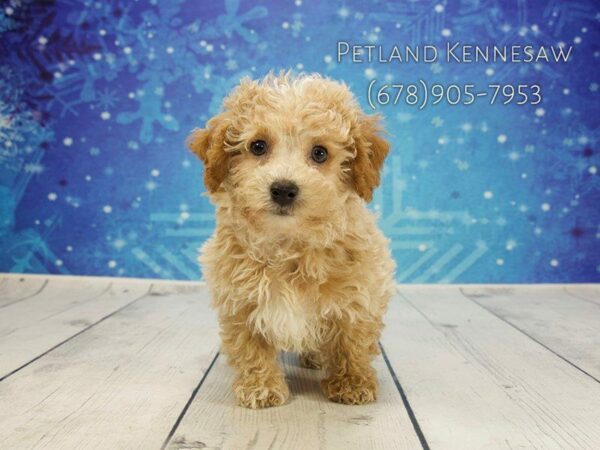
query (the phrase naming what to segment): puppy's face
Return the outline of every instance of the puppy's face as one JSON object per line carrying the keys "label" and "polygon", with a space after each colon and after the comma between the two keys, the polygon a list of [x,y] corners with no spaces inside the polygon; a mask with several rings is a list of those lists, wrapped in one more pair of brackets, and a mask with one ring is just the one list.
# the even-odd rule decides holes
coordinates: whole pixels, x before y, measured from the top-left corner
{"label": "puppy's face", "polygon": [[221,206],[229,208],[231,213],[241,224],[267,235],[285,235],[291,237],[321,233],[330,234],[344,222],[348,197],[358,195],[369,202],[379,181],[379,172],[389,148],[387,142],[378,136],[378,118],[363,114],[350,92],[344,85],[315,76],[294,77],[268,77],[262,82],[244,80],[224,102],[224,112],[209,121],[206,129],[195,130],[189,139],[189,146],[205,163],[205,184],[214,201]]}

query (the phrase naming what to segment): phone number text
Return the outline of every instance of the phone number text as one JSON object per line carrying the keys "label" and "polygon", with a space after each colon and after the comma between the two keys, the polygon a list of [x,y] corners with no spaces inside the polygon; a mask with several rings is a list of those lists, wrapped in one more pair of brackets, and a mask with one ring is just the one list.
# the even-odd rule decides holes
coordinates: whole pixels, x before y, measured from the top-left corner
{"label": "phone number text", "polygon": [[414,106],[421,110],[430,105],[434,106],[443,103],[450,105],[470,105],[476,102],[484,101],[492,105],[497,104],[536,105],[542,102],[542,94],[540,84],[489,84],[483,87],[478,87],[474,84],[447,84],[435,83],[430,85],[421,79],[414,83],[404,84],[386,84],[380,85],[374,78],[369,84],[367,93],[369,106],[374,110],[379,106],[405,104],[409,106]]}

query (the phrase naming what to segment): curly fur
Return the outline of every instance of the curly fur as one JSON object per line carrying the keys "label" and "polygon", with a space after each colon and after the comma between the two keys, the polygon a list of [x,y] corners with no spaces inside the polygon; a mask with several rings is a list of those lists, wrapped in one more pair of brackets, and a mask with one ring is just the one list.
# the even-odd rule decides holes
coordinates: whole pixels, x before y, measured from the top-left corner
{"label": "curly fur", "polygon": [[[217,208],[215,233],[203,246],[200,259],[220,319],[223,350],[238,374],[233,387],[238,402],[245,407],[258,408],[284,404],[289,394],[283,373],[277,362],[277,352],[281,350],[302,352],[301,361],[305,366],[317,368],[323,365],[328,373],[321,386],[329,399],[346,404],[359,404],[374,401],[377,391],[377,376],[369,364],[378,350],[377,344],[387,303],[392,294],[394,265],[388,249],[388,241],[376,227],[375,218],[366,206],[379,182],[381,168],[390,146],[380,134],[379,117],[365,115],[345,85],[316,75],[293,76],[282,74],[268,76],[262,81],[245,80],[225,99],[223,112],[208,121],[206,128],[194,130],[187,143],[205,165],[204,179],[209,195]],[[289,215],[278,215],[269,193],[270,183],[280,179],[293,180],[301,189]],[[328,149],[328,160],[322,165],[310,160],[310,151],[316,144]],[[256,156],[249,151],[250,143],[258,139],[268,142],[266,155]]]}

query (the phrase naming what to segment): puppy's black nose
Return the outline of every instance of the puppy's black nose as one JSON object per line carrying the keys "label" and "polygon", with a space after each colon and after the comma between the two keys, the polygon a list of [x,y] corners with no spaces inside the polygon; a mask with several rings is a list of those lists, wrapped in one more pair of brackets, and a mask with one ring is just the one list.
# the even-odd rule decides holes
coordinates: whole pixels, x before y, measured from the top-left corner
{"label": "puppy's black nose", "polygon": [[286,180],[281,180],[272,183],[270,189],[271,197],[274,202],[281,206],[287,206],[293,203],[297,196],[299,191],[298,186],[294,182]]}

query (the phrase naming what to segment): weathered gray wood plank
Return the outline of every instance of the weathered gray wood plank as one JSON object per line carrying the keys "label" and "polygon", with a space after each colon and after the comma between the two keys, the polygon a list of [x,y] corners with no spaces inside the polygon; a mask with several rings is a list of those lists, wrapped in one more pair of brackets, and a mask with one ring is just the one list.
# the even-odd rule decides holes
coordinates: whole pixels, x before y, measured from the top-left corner
{"label": "weathered gray wood plank", "polygon": [[[18,358],[21,353],[39,356],[57,344],[64,343],[0,382],[0,448],[160,448],[212,360],[218,346],[217,328],[204,287],[162,284],[147,296],[126,307],[123,298],[133,301],[148,291],[149,282],[51,277],[44,287],[45,277],[0,277],[0,370],[3,354]],[[402,296],[392,300],[382,343],[431,448],[600,448],[600,384],[560,358],[557,354],[595,375],[597,368],[599,291],[598,286],[464,287],[465,297],[454,287],[401,287]],[[295,357],[286,354],[284,361],[292,392],[291,401],[283,407],[254,412],[235,406],[231,391],[232,373],[220,356],[200,388],[169,443],[170,448],[316,448],[420,448],[419,441],[383,360],[376,361],[381,383],[380,399],[373,405],[353,407],[329,403],[322,394],[318,383],[321,373],[300,368]]]}
{"label": "weathered gray wood plank", "polygon": [[411,404],[424,435],[432,448],[600,448],[600,384],[576,369],[529,338],[462,295],[457,287],[431,287],[400,287],[401,294],[391,302],[382,343]]}
{"label": "weathered gray wood plank", "polygon": [[32,297],[36,295],[40,295],[43,290],[49,281],[45,278],[25,276],[12,276],[0,275],[0,314],[2,313],[1,309],[7,306]]}
{"label": "weathered gray wood plank", "polygon": [[2,448],[123,448],[159,448],[169,432],[217,350],[218,336],[215,321],[207,306],[206,294],[203,288],[162,286],[56,349],[0,383],[0,405],[11,405],[0,409],[0,440]]}
{"label": "weathered gray wood plank", "polygon": [[577,298],[600,305],[600,285],[565,285],[564,290],[570,295]]}
{"label": "weathered gray wood plank", "polygon": [[286,353],[283,358],[291,393],[288,403],[280,407],[261,410],[249,410],[236,405],[231,389],[233,371],[226,365],[224,356],[219,357],[176,431],[167,448],[171,449],[204,448],[235,449],[399,449],[417,449],[421,447],[398,392],[381,356],[375,362],[381,384],[379,399],[373,404],[358,406],[341,405],[327,401],[320,389],[319,381],[323,376],[323,372],[300,368],[296,357]]}
{"label": "weathered gray wood plank", "polygon": [[462,291],[465,295],[533,338],[596,379],[600,381],[600,305],[577,298],[568,294],[562,286],[546,286],[510,287],[463,288]]}
{"label": "weathered gray wood plank", "polygon": [[112,313],[147,292],[149,285],[113,282],[109,279],[62,279],[57,277],[50,280],[40,292],[29,297],[0,309],[0,379],[56,345],[83,330],[95,322]]}

